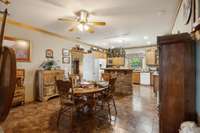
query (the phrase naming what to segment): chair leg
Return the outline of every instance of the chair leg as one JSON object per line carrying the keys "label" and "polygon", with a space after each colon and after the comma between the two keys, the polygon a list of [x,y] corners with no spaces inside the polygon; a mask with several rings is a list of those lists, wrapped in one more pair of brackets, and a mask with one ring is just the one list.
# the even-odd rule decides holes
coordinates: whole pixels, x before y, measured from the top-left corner
{"label": "chair leg", "polygon": [[70,116],[71,122],[71,130],[73,130],[73,114],[74,110],[75,109],[71,108],[71,112]]}
{"label": "chair leg", "polygon": [[111,104],[107,103],[108,107],[108,109],[110,121],[112,121],[111,118],[111,114],[110,105]]}
{"label": "chair leg", "polygon": [[60,109],[58,113],[57,123],[57,127],[59,127],[59,123],[61,115],[61,113],[62,109]]}
{"label": "chair leg", "polygon": [[117,116],[117,111],[115,102],[114,98],[112,98],[115,111],[115,115]]}

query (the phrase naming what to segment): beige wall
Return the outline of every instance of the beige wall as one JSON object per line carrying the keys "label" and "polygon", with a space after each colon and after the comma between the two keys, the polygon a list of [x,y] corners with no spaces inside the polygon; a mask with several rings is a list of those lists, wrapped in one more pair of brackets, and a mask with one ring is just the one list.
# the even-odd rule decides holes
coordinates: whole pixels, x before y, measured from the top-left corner
{"label": "beige wall", "polygon": [[23,29],[11,25],[7,25],[6,30],[6,35],[11,36],[22,39],[30,40],[32,44],[32,49],[31,56],[32,54],[31,62],[17,63],[17,67],[20,68],[24,68],[26,72],[25,79],[25,88],[26,86],[25,95],[25,100],[26,102],[30,102],[34,100],[34,93],[35,91],[33,85],[34,87],[34,78],[35,72],[38,68],[41,63],[45,60],[45,50],[49,48],[53,49],[54,53],[54,60],[55,60],[59,63],[62,68],[62,69],[66,70],[66,72],[70,71],[70,64],[62,64],[62,48],[66,48],[69,49],[75,45],[76,43],[68,41],[54,37],[41,33]]}

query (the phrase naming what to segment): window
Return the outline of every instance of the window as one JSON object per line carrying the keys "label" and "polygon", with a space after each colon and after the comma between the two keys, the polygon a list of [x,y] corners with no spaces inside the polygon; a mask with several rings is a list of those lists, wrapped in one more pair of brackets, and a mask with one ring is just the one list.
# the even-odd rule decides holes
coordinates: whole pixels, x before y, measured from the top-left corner
{"label": "window", "polygon": [[132,58],[130,64],[131,62],[130,66],[131,64],[132,69],[141,69],[142,67],[142,58],[138,57],[134,57]]}

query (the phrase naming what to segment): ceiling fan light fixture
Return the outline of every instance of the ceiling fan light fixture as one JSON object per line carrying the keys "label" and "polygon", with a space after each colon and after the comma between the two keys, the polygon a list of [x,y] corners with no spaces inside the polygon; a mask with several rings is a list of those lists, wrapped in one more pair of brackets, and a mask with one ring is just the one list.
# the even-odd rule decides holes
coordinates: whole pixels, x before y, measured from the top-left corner
{"label": "ceiling fan light fixture", "polygon": [[84,26],[84,30],[88,31],[90,27],[86,24]]}
{"label": "ceiling fan light fixture", "polygon": [[77,25],[77,27],[81,32],[86,31],[87,31],[91,28],[86,24],[81,23]]}
{"label": "ceiling fan light fixture", "polygon": [[77,27],[82,33],[84,30],[84,24],[81,23],[77,25]]}

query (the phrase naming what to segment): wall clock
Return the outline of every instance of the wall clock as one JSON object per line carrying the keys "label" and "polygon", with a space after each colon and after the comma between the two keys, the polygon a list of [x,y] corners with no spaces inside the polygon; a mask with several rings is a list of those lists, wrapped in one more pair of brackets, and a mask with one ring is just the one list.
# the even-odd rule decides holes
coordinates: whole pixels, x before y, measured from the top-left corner
{"label": "wall clock", "polygon": [[183,20],[186,25],[190,22],[191,17],[192,13],[192,0],[183,0]]}

